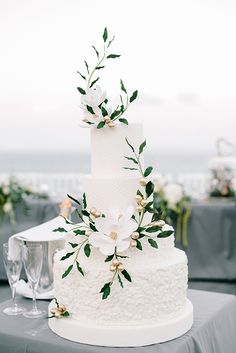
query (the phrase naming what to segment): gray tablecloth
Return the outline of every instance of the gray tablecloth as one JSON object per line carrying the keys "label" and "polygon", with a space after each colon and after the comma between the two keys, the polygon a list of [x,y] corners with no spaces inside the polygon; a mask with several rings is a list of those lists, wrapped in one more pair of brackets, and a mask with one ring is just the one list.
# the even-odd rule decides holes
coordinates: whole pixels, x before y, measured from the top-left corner
{"label": "gray tablecloth", "polygon": [[[22,316],[14,317],[7,316],[2,313],[2,309],[8,305],[9,301],[5,302],[0,305],[0,353],[68,353],[112,353],[119,352],[126,353],[130,352],[141,353],[234,353],[236,349],[236,297],[230,295],[189,290],[189,297],[194,306],[194,324],[191,330],[181,337],[165,343],[153,345],[145,347],[131,348],[115,348],[91,346],[68,341],[63,339],[52,332],[48,327],[46,319],[27,319]],[[31,307],[31,300],[21,299],[20,302],[27,307]],[[40,307],[46,309],[48,304],[47,302],[39,302]]]}
{"label": "gray tablecloth", "polygon": [[[214,200],[195,202],[192,208],[192,213],[188,227],[188,237],[189,245],[185,250],[187,254],[189,263],[189,275],[190,279],[223,280],[236,280],[236,212],[235,201],[218,200],[214,199]],[[178,243],[177,246],[182,247]]]}
{"label": "gray tablecloth", "polygon": [[6,217],[2,220],[4,221],[0,223],[0,279],[6,279],[6,276],[2,260],[2,244],[8,241],[8,238],[13,234],[30,228],[45,222],[49,220],[58,215],[59,211],[58,205],[49,200],[34,200],[30,199],[26,202],[29,209],[27,216],[23,209],[22,204],[18,204],[16,211],[16,221],[15,230],[11,225]]}

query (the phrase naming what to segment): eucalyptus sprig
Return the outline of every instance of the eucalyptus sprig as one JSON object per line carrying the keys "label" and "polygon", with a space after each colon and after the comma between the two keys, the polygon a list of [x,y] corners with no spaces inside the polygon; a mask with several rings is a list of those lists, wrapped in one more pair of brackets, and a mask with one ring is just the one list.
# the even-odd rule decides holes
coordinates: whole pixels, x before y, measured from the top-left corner
{"label": "eucalyptus sprig", "polygon": [[[86,117],[84,120],[85,124],[92,125],[96,124],[97,128],[103,128],[106,124],[110,127],[114,127],[114,121],[118,120],[122,123],[128,125],[127,119],[121,117],[125,112],[130,104],[136,99],[138,95],[138,91],[136,89],[130,96],[122,80],[120,80],[120,87],[121,91],[120,96],[120,102],[115,109],[108,110],[107,106],[108,100],[100,91],[99,96],[100,97],[95,99],[95,104],[91,104],[91,95],[90,98],[90,104],[84,103],[82,98],[82,103],[86,112]],[[87,97],[87,95],[92,89],[96,91],[98,87],[94,88],[95,85],[100,79],[99,73],[105,68],[107,60],[119,58],[122,55],[118,54],[110,53],[110,47],[115,38],[116,37],[109,38],[108,32],[106,26],[102,34],[103,43],[103,47],[100,51],[93,45],[92,47],[95,53],[96,57],[96,63],[91,69],[86,59],[84,61],[86,72],[81,73],[80,71],[76,71],[84,81],[84,87],[76,87],[81,95]],[[91,115],[91,119],[87,118]],[[99,101],[99,104],[96,102]]]}

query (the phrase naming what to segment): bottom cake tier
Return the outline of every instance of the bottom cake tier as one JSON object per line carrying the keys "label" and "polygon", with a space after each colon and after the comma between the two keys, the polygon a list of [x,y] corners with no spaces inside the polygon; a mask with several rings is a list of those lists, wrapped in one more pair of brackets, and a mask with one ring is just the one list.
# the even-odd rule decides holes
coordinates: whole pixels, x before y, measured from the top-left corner
{"label": "bottom cake tier", "polygon": [[107,346],[138,346],[161,342],[172,339],[181,335],[190,329],[193,321],[193,308],[186,296],[188,276],[187,258],[184,252],[174,247],[174,236],[157,240],[159,249],[151,248],[147,241],[143,243],[143,252],[132,248],[121,254],[129,257],[124,260],[125,267],[132,278],[132,282],[124,281],[124,288],[122,288],[117,280],[113,283],[110,296],[103,301],[100,292],[103,285],[108,282],[112,275],[109,269],[110,263],[104,262],[104,257],[98,250],[93,248],[89,259],[84,256],[80,257],[80,265],[86,273],[84,277],[74,268],[69,275],[62,280],[62,275],[71,262],[70,258],[64,261],[59,260],[68,252],[68,248],[55,254],[54,265],[54,280],[55,296],[60,304],[64,304],[71,315],[67,318],[49,319],[49,326],[56,333],[65,338],[83,343]]}
{"label": "bottom cake tier", "polygon": [[[135,326],[119,325],[112,326],[110,325],[98,325],[90,324],[88,325],[81,320],[70,318],[62,318],[58,319],[54,318],[49,319],[49,326],[53,332],[62,337],[69,340],[81,343],[100,346],[119,347],[133,347],[144,346],[169,341],[182,335],[190,329],[193,323],[193,308],[192,303],[187,299],[182,313],[178,317],[154,324],[148,324]],[[50,313],[50,308],[56,306],[52,301],[48,308]]]}

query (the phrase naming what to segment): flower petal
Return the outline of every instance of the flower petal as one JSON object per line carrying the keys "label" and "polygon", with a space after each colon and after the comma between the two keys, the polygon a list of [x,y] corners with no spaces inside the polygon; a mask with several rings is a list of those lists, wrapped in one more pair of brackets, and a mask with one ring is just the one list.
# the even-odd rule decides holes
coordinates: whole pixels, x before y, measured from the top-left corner
{"label": "flower petal", "polygon": [[97,230],[102,233],[108,235],[111,233],[112,229],[112,221],[110,219],[101,217],[95,220],[95,225]]}
{"label": "flower petal", "polygon": [[137,223],[132,219],[130,219],[130,220],[124,223],[119,226],[119,238],[121,239],[125,239],[129,237],[137,228]]}
{"label": "flower petal", "polygon": [[130,245],[130,242],[128,241],[119,241],[116,245],[117,250],[118,252],[122,252],[128,249]]}

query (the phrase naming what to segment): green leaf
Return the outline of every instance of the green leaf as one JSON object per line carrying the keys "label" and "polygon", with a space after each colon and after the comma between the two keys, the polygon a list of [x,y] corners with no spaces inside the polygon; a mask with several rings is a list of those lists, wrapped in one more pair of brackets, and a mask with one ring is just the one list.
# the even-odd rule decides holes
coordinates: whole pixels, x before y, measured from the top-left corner
{"label": "green leaf", "polygon": [[140,250],[141,252],[143,250],[141,242],[138,240],[136,240],[137,243],[136,248]]}
{"label": "green leaf", "polygon": [[138,95],[138,91],[136,89],[136,92],[135,90],[130,98],[130,103],[131,103],[136,99]]}
{"label": "green leaf", "polygon": [[72,225],[74,223],[72,222],[65,217],[61,215],[61,216],[64,220],[66,224],[68,224]]}
{"label": "green leaf", "polygon": [[151,246],[157,249],[158,247],[157,242],[153,239],[149,238],[148,241]]}
{"label": "green leaf", "polygon": [[121,90],[127,94],[127,91],[121,78],[120,80]]}
{"label": "green leaf", "polygon": [[173,234],[174,231],[170,230],[166,231],[164,231],[158,234],[158,238],[164,238],[168,237]]}
{"label": "green leaf", "polygon": [[106,26],[103,33],[103,38],[104,44],[107,40],[108,36],[108,32]]}
{"label": "green leaf", "polygon": [[120,118],[119,121],[124,124],[128,125],[128,120],[124,118]]}
{"label": "green leaf", "polygon": [[109,255],[111,256],[107,256],[105,260],[105,262],[109,262],[112,261],[112,260],[114,256],[115,255]]}
{"label": "green leaf", "polygon": [[69,242],[69,244],[70,244],[72,248],[76,248],[79,244],[77,243],[73,243]]}
{"label": "green leaf", "polygon": [[146,232],[150,233],[154,233],[160,231],[161,229],[161,227],[155,226],[151,227],[150,227],[146,229]]}
{"label": "green leaf", "polygon": [[96,53],[97,57],[98,59],[99,57],[99,53],[95,47],[96,46],[92,46],[92,47]]}
{"label": "green leaf", "polygon": [[91,73],[89,71],[89,67],[87,62],[85,61],[84,61],[88,74]]}
{"label": "green leaf", "polygon": [[81,212],[84,216],[89,217],[90,215],[90,213],[86,210],[82,210]]}
{"label": "green leaf", "polygon": [[139,154],[141,154],[142,153],[144,148],[146,145],[146,139],[139,147]]}
{"label": "green leaf", "polygon": [[94,112],[92,107],[87,105],[86,107],[89,112],[94,115],[96,113]]}
{"label": "green leaf", "polygon": [[79,205],[81,205],[81,204],[78,200],[71,196],[72,195],[67,194],[68,197],[73,201]]}
{"label": "green leaf", "polygon": [[97,129],[103,128],[105,125],[105,121],[100,121],[102,122],[99,122],[98,126],[97,124]]}
{"label": "green leaf", "polygon": [[67,254],[60,259],[60,261],[63,261],[67,259],[72,256],[75,252],[68,252]]}
{"label": "green leaf", "polygon": [[140,232],[138,233],[145,231],[146,228],[144,227],[138,227],[137,232]]}
{"label": "green leaf", "polygon": [[131,278],[129,274],[126,270],[122,270],[124,271],[121,271],[122,275],[124,276],[127,281],[132,282]]}
{"label": "green leaf", "polygon": [[64,273],[63,272],[62,278],[65,278],[71,271],[73,267],[73,263],[72,265],[70,265]]}
{"label": "green leaf", "polygon": [[123,169],[130,170],[139,170],[137,168],[123,167]]}
{"label": "green leaf", "polygon": [[112,120],[120,114],[120,110],[116,109],[118,110],[116,110],[111,114],[110,119]]}
{"label": "green leaf", "polygon": [[69,317],[70,315],[71,314],[67,311],[66,311],[61,315],[64,317]]}
{"label": "green leaf", "polygon": [[138,164],[138,161],[134,158],[125,156],[126,159],[132,161],[136,164]]}
{"label": "green leaf", "polygon": [[113,36],[113,37],[109,42],[107,46],[107,49],[109,47],[114,40],[115,38],[115,36]]}
{"label": "green leaf", "polygon": [[150,175],[153,169],[154,168],[150,166],[146,168],[144,172],[144,176],[146,177]]}
{"label": "green leaf", "polygon": [[92,88],[94,85],[99,79],[99,77],[97,78],[90,84],[90,88]]}
{"label": "green leaf", "polygon": [[67,232],[67,230],[66,229],[62,227],[59,227],[55,229],[54,228],[53,232]]}
{"label": "green leaf", "polygon": [[85,235],[85,230],[82,230],[78,229],[73,231],[75,234],[76,235]]}
{"label": "green leaf", "polygon": [[153,192],[154,190],[154,183],[153,185],[152,181],[149,181],[146,185],[145,190],[148,198]]}
{"label": "green leaf", "polygon": [[126,256],[116,254],[117,257],[122,258],[128,258],[130,257]]}
{"label": "green leaf", "polygon": [[84,277],[84,273],[81,267],[80,266],[79,262],[77,261],[76,260],[77,269]]}
{"label": "green leaf", "polygon": [[103,107],[101,107],[103,117],[107,116],[108,114],[107,110]]}
{"label": "green leaf", "polygon": [[105,68],[105,66],[98,66],[94,69],[99,70]]}
{"label": "green leaf", "polygon": [[83,197],[82,198],[83,202],[83,206],[86,210],[87,206],[86,195],[87,194],[83,193]]}
{"label": "green leaf", "polygon": [[86,79],[87,78],[78,71],[77,72],[85,81]]}
{"label": "green leaf", "polygon": [[133,152],[134,154],[135,152],[134,147],[130,144],[127,138],[128,137],[125,138],[126,142]]}
{"label": "green leaf", "polygon": [[117,58],[121,56],[122,55],[113,54],[111,54],[107,56],[107,59],[112,58]]}
{"label": "green leaf", "polygon": [[91,253],[91,249],[89,244],[87,243],[84,248],[84,252],[87,257],[89,257]]}
{"label": "green leaf", "polygon": [[89,223],[90,229],[94,231],[95,232],[97,232],[97,230],[95,226],[91,223]]}
{"label": "green leaf", "polygon": [[118,280],[121,287],[124,288],[124,287],[123,283],[119,274],[118,275]]}
{"label": "green leaf", "polygon": [[78,91],[83,95],[87,94],[86,93],[86,91],[80,87],[77,87]]}
{"label": "green leaf", "polygon": [[110,294],[111,291],[110,286],[111,288],[111,283],[109,282],[105,284],[100,291],[100,293],[104,294],[102,296],[103,301],[105,299],[107,299],[107,298]]}

